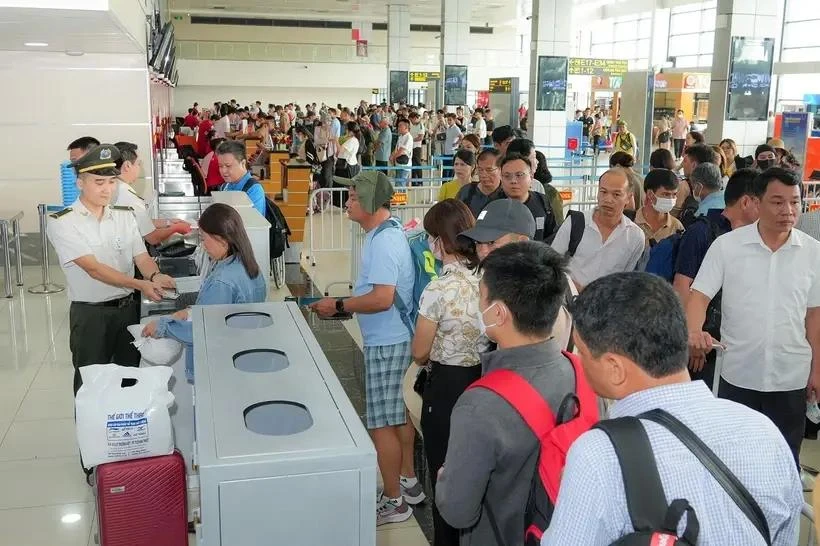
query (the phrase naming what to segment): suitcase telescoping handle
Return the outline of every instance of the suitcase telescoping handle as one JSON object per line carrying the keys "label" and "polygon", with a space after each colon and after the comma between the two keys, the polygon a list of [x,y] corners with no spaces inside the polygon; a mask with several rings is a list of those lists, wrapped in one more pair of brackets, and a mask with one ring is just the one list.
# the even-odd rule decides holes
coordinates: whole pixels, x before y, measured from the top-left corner
{"label": "suitcase telescoping handle", "polygon": [[722,368],[725,355],[726,347],[719,342],[713,341],[712,348],[716,354],[712,390],[714,396],[718,397],[719,388]]}

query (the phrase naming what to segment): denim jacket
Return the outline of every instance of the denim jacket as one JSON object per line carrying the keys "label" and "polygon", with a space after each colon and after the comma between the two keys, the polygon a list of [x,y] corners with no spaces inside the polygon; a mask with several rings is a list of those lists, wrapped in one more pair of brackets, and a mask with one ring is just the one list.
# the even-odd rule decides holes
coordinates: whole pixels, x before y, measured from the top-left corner
{"label": "denim jacket", "polygon": [[[239,304],[244,303],[260,303],[266,301],[267,289],[262,272],[256,278],[251,279],[240,260],[232,256],[214,264],[202,283],[195,305]],[[193,383],[193,337],[192,322],[188,320],[179,321],[168,316],[158,318],[156,337],[169,337],[177,340],[185,345],[186,351],[186,375],[189,382]]]}

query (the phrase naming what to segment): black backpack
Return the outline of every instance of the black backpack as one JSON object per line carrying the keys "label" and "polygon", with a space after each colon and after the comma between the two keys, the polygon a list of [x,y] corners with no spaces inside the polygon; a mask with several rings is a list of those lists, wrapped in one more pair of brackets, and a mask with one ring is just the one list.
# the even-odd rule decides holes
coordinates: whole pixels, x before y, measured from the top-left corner
{"label": "black backpack", "polygon": [[569,210],[565,221],[570,222],[570,233],[567,252],[565,254],[567,258],[573,258],[582,239],[585,228],[585,217],[583,212],[574,210]]}
{"label": "black backpack", "polygon": [[[265,219],[270,223],[269,240],[270,244],[269,251],[271,260],[279,258],[289,246],[288,237],[291,233],[286,220],[280,209],[272,200],[265,196],[266,207],[265,208]],[[250,188],[257,184],[261,184],[256,178],[252,177],[244,184],[241,191],[247,193]]]}
{"label": "black backpack", "polygon": [[[686,499],[675,499],[668,505],[650,441],[640,420],[652,421],[666,428],[694,454],[760,533],[768,545],[772,545],[767,521],[760,507],[745,487],[708,446],[678,419],[662,409],[654,409],[634,417],[626,417],[602,421],[593,426],[606,433],[612,443],[620,465],[629,515],[635,531],[614,541],[611,546],[695,546],[698,542],[699,524],[695,510]],[[678,536],[677,527],[686,513],[686,526],[682,536]],[[720,514],[708,514],[712,517],[725,517]]]}

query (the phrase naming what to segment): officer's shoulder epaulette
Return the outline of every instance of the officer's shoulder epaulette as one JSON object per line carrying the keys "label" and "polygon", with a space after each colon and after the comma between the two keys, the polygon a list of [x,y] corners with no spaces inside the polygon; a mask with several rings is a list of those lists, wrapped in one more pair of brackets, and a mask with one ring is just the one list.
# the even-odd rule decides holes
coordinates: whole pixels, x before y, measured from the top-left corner
{"label": "officer's shoulder epaulette", "polygon": [[119,211],[134,211],[133,207],[124,205],[111,205],[108,207],[112,210]]}
{"label": "officer's shoulder epaulette", "polygon": [[64,209],[55,213],[51,214],[50,215],[51,218],[58,219],[67,214],[71,212],[72,212],[72,208],[68,207]]}

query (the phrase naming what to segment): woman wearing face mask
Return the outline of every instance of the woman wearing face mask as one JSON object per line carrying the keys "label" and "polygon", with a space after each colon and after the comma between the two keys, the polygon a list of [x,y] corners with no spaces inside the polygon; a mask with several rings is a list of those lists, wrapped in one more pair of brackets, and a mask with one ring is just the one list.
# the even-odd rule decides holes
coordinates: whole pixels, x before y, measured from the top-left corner
{"label": "woman wearing face mask", "polygon": [[471,151],[462,149],[457,151],[455,155],[453,164],[455,177],[452,181],[444,183],[441,187],[438,196],[438,201],[443,201],[446,199],[454,199],[462,187],[470,183],[475,172],[476,160],[475,154]]}
{"label": "woman wearing face mask", "polygon": [[677,176],[669,169],[654,169],[649,172],[645,178],[643,184],[645,195],[643,206],[636,213],[635,223],[644,231],[648,244],[652,246],[665,238],[683,230],[683,226],[679,220],[670,214],[675,205],[679,183]]}
{"label": "woman wearing face mask", "polygon": [[[265,279],[254,256],[252,248],[239,213],[229,205],[217,203],[209,206],[202,214],[198,223],[202,239],[202,245],[212,262],[212,266],[203,280],[195,305],[209,305],[265,302],[267,292]],[[154,338],[171,337],[183,343],[186,348],[186,374],[189,382],[193,383],[193,334],[189,308],[146,324],[141,335]]]}
{"label": "woman wearing face mask", "polygon": [[754,167],[761,171],[764,171],[771,167],[778,166],[777,157],[775,149],[769,145],[764,144],[757,147],[755,151],[755,158]]}
{"label": "woman wearing face mask", "polygon": [[[481,369],[479,354],[489,348],[489,341],[482,333],[482,324],[479,309],[479,280],[474,271],[478,261],[474,248],[468,239],[458,238],[458,234],[472,227],[475,221],[468,207],[455,199],[447,199],[433,206],[424,217],[424,228],[429,235],[429,245],[433,253],[443,264],[441,276],[427,285],[420,299],[418,319],[412,345],[413,359],[420,364],[428,362],[428,375],[423,394],[421,426],[432,485],[435,491],[437,473],[444,463],[448,443],[451,412],[458,398],[470,384],[480,377]],[[459,532],[445,523],[434,505],[433,510],[434,532],[434,546],[459,546]]]}

